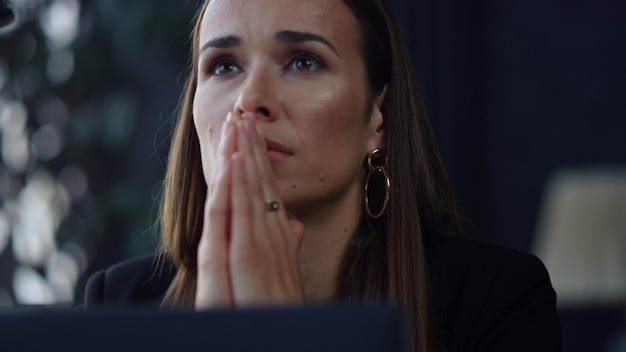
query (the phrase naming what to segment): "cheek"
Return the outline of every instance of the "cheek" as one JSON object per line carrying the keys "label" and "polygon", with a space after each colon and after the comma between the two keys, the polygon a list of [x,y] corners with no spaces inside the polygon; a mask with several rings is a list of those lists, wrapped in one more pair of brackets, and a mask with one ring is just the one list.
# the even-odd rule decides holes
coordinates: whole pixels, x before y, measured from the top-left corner
{"label": "cheek", "polygon": [[198,88],[194,98],[193,111],[193,117],[194,123],[200,144],[203,167],[206,170],[213,162],[215,158],[220,140],[221,133],[221,127],[226,118],[227,113],[231,110],[224,104],[215,103],[216,99],[206,99],[207,94]]}
{"label": "cheek", "polygon": [[[302,142],[304,166],[300,175],[305,179],[305,183],[314,187],[315,191],[330,194],[345,194],[347,189],[351,189],[360,178],[367,147],[366,142],[367,120],[365,108],[365,93],[353,89],[346,91],[334,91],[328,98],[319,100],[314,104],[312,100],[300,108],[301,113],[294,122],[295,128]],[[322,192],[318,187],[322,187]]]}
{"label": "cheek", "polygon": [[[343,89],[338,89],[328,90],[316,97],[316,99],[309,100],[307,116],[299,122],[302,132],[307,134],[306,138],[313,142],[320,143],[327,148],[335,148],[339,145],[345,145],[344,147],[352,149],[357,148],[362,141],[361,138],[366,128],[365,105],[365,99],[361,99],[361,92],[356,91],[347,87],[340,87]],[[355,144],[350,147],[349,144]]]}

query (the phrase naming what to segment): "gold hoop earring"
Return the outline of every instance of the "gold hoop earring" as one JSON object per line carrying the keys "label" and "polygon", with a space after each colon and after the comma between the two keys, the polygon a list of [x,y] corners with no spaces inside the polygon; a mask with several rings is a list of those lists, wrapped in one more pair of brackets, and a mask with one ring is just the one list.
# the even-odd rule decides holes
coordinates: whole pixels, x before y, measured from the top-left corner
{"label": "gold hoop earring", "polygon": [[[387,157],[382,149],[374,149],[369,155],[367,161],[369,171],[365,181],[364,204],[366,212],[371,218],[376,219],[381,217],[386,209],[390,196],[390,178],[385,168],[387,164]],[[369,184],[372,176],[376,174],[381,174],[384,178],[384,198],[382,208],[375,214],[370,208],[370,203],[368,194]]]}

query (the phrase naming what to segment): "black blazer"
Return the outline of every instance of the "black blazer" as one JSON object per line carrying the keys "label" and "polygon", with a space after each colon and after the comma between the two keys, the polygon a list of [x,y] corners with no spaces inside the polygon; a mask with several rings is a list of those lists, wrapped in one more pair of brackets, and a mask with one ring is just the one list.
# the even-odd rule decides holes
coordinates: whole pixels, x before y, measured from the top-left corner
{"label": "black blazer", "polygon": [[[441,239],[426,244],[426,252],[431,282],[432,313],[441,351],[454,352],[472,352],[561,351],[561,337],[560,322],[556,309],[556,295],[551,285],[547,271],[539,259],[534,256],[498,246],[485,244],[469,240],[451,239]],[[85,308],[90,309],[96,307],[134,305],[158,306],[174,275],[175,271],[168,262],[159,263],[151,256],[124,261],[94,274],[88,282],[85,295]]]}

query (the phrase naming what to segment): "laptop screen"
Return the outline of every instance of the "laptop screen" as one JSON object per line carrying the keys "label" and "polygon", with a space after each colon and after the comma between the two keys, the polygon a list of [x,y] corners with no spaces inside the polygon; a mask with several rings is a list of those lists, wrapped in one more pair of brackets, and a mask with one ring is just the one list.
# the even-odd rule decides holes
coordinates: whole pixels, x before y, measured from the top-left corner
{"label": "laptop screen", "polygon": [[216,351],[273,351],[307,351],[316,352],[375,351],[396,352],[404,351],[403,326],[401,314],[398,309],[384,306],[335,305],[331,306],[311,306],[284,308],[229,310],[214,310],[205,312],[140,310],[131,309],[82,312],[67,310],[50,310],[42,311],[34,309],[0,311],[0,350],[15,351]]}

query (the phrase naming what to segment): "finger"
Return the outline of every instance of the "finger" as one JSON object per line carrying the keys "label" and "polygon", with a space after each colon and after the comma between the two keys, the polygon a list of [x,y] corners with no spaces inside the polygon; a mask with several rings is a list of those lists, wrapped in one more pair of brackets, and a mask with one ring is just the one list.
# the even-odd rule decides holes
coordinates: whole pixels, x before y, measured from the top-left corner
{"label": "finger", "polygon": [[264,176],[257,166],[255,159],[255,147],[253,142],[256,134],[256,118],[253,116],[243,121],[244,133],[240,134],[240,138],[238,141],[238,148],[245,157],[243,161],[245,179],[248,189],[248,195],[250,203],[251,214],[255,222],[255,229],[262,230],[253,232],[262,236],[259,240],[267,239],[265,232],[273,229],[264,227],[271,218],[267,218],[266,201],[277,199],[273,197],[271,199],[264,187],[262,180]]}
{"label": "finger", "polygon": [[230,198],[229,194],[231,169],[229,160],[230,156],[236,149],[236,141],[232,119],[230,112],[223,124],[217,154],[217,159],[214,167],[205,204],[202,235],[198,248],[198,275],[196,293],[196,307],[200,309],[215,306],[232,305],[232,294],[230,285],[228,255],[228,238]]}
{"label": "finger", "polygon": [[[259,290],[259,282],[267,273],[263,270],[261,258],[252,234],[251,211],[251,203],[248,198],[248,189],[245,178],[245,155],[238,150],[233,156],[231,199],[232,203],[231,216],[231,243],[229,260],[231,268],[231,278],[233,290],[233,298],[238,306],[254,302],[255,296]],[[255,228],[259,227],[258,223],[254,224]]]}
{"label": "finger", "polygon": [[[237,134],[233,133],[234,127],[232,113],[228,113],[226,120],[223,122],[222,127],[220,139],[218,146],[216,158],[216,165],[220,165],[225,158],[229,158],[236,149],[236,135]],[[220,167],[213,167],[212,179],[214,179],[216,173],[220,171]],[[215,184],[213,182],[212,185],[209,185],[209,193],[213,191],[213,187],[210,187]]]}
{"label": "finger", "polygon": [[289,219],[288,221],[291,229],[295,235],[295,236],[297,240],[297,248],[300,249],[304,235],[304,224],[301,222],[295,219]]}
{"label": "finger", "polygon": [[233,113],[228,113],[226,119],[223,123],[221,140],[218,148],[218,152],[220,156],[226,157],[231,155],[236,149],[236,135],[233,131],[234,127],[233,117]]}
{"label": "finger", "polygon": [[207,198],[205,204],[203,228],[197,254],[198,275],[197,280],[195,305],[198,310],[216,306],[232,305],[232,296],[230,280],[228,256],[228,235],[230,202],[229,197],[231,168],[228,159],[223,159],[221,164],[217,166],[218,171],[211,182],[213,191]]}
{"label": "finger", "polygon": [[[252,140],[254,156],[264,194],[267,201],[273,200],[279,202],[280,209],[276,213],[275,220],[282,229],[284,234],[288,236],[292,234],[292,229],[289,224],[289,220],[285,209],[280,198],[280,194],[277,187],[274,174],[267,153],[267,148],[265,138],[259,129],[256,129]],[[283,245],[287,244],[284,242],[292,242],[292,239],[288,238],[283,238]],[[296,247],[298,247],[298,242],[302,239],[296,239]]]}
{"label": "finger", "polygon": [[[290,230],[286,222],[281,222],[281,216],[286,218],[278,193],[274,192],[270,184],[274,181],[271,172],[271,168],[260,169],[261,161],[258,160],[263,158],[267,159],[265,148],[261,149],[259,138],[256,127],[256,117],[248,115],[244,122],[246,130],[245,137],[239,142],[238,146],[242,152],[246,154],[245,173],[249,188],[253,218],[255,222],[255,230],[253,236],[259,237],[256,239],[257,245],[265,247],[270,246],[273,254],[271,260],[276,261],[282,261],[285,242],[284,237]],[[266,204],[271,201],[279,202],[279,211],[267,211]]]}
{"label": "finger", "polygon": [[[267,147],[264,135],[262,133],[259,129],[256,129],[252,140],[253,142],[253,149],[255,161],[259,172],[261,182],[263,186],[264,192],[267,200],[276,200],[280,202],[283,209],[282,204],[276,183],[276,179],[267,153]],[[283,225],[287,224],[287,216],[285,211],[280,211],[279,214]]]}
{"label": "finger", "polygon": [[284,245],[287,234],[294,236],[288,222],[286,227],[282,227],[278,219],[278,215],[282,208],[277,212],[268,212],[265,207],[264,187],[256,161],[253,139],[255,121],[247,118],[237,124],[237,151],[233,156],[231,200],[232,204],[231,217],[231,278],[233,285],[233,296],[237,306],[241,305],[284,302],[286,300],[301,301],[302,297],[297,260],[297,244],[290,250]]}
{"label": "finger", "polygon": [[[265,207],[265,194],[260,180],[261,176],[254,160],[253,149],[251,142],[255,119],[246,118],[238,123],[238,129],[237,148],[241,158],[242,174],[241,182],[245,182],[245,193],[242,194],[245,198],[248,213],[244,215],[253,224],[250,228],[249,234],[250,238],[242,238],[241,241],[251,240],[256,249],[262,251],[267,254],[275,252],[267,252],[272,250],[274,233],[281,231],[277,224],[271,225],[271,217],[269,217]],[[234,235],[239,236],[240,234],[233,231]]]}
{"label": "finger", "polygon": [[253,132],[252,141],[254,157],[261,179],[267,199],[276,199],[277,194],[275,186],[275,176],[268,157],[265,138],[259,129],[255,128]]}
{"label": "finger", "polygon": [[280,271],[280,275],[283,282],[289,285],[299,281],[299,272],[297,252],[300,247],[304,233],[304,225],[296,220],[290,221],[287,216],[285,209],[280,198],[272,168],[267,153],[267,149],[265,139],[259,129],[254,128],[251,145],[254,155],[255,164],[258,174],[256,181],[260,183],[266,200],[274,200],[279,202],[280,207],[277,212],[261,209],[266,213],[264,216],[267,220],[267,227],[270,232],[266,237],[270,242],[275,253],[273,257],[275,263],[284,269]]}

